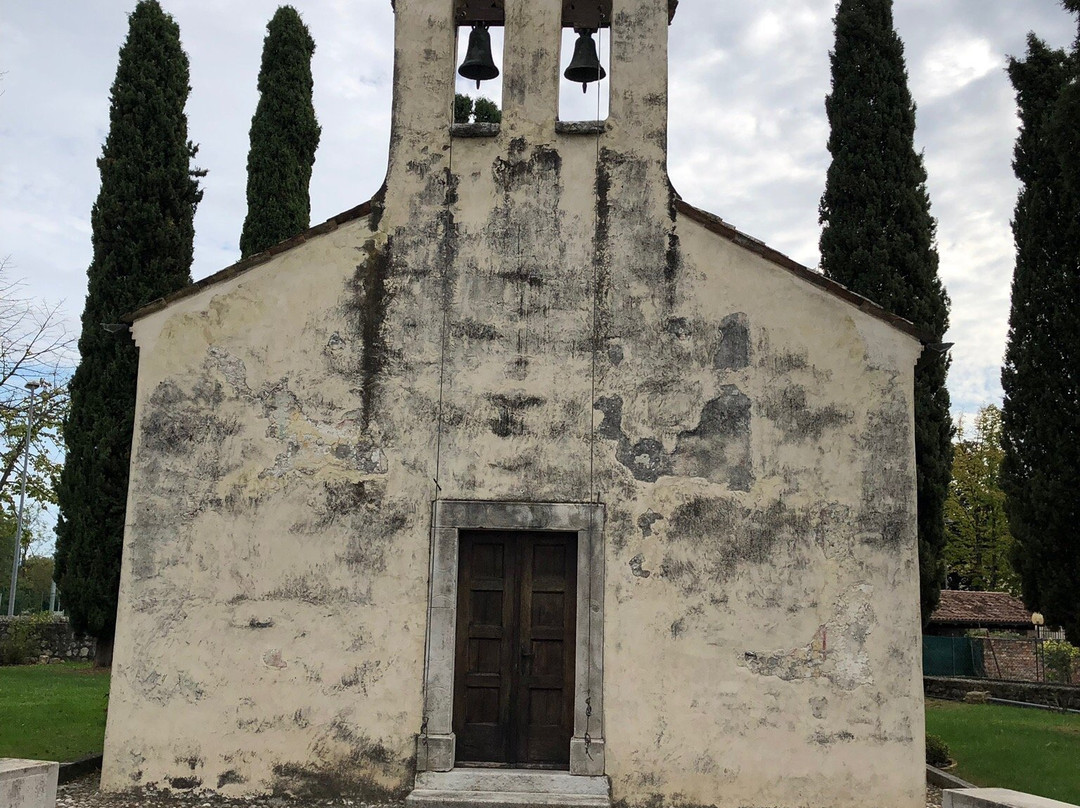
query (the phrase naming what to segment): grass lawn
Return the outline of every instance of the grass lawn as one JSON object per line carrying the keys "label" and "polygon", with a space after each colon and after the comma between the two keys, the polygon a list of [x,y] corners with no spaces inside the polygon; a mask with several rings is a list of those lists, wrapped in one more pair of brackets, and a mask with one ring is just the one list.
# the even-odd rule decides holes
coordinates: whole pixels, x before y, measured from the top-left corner
{"label": "grass lawn", "polygon": [[952,773],[979,786],[1008,788],[1080,805],[1080,714],[1065,714],[1043,710],[991,704],[969,704],[928,699],[926,705],[926,731],[941,737],[946,741],[957,764]]}
{"label": "grass lawn", "polygon": [[59,664],[0,667],[0,757],[70,761],[92,754],[100,754],[103,748],[107,700],[110,679],[108,670],[93,670],[89,663],[63,663]]}

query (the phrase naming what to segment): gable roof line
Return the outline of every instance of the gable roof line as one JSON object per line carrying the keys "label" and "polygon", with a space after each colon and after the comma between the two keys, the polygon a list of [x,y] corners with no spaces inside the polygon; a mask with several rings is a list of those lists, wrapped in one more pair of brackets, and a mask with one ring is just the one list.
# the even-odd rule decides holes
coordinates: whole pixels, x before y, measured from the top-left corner
{"label": "gable roof line", "polygon": [[935,341],[930,333],[907,320],[892,313],[870,300],[856,293],[839,283],[797,262],[755,238],[740,231],[715,215],[691,205],[676,194],[675,205],[677,211],[714,233],[790,272],[800,278],[814,285],[925,344]]}
{"label": "gable roof line", "polygon": [[[908,321],[888,311],[837,282],[802,265],[759,240],[740,231],[713,214],[691,205],[676,195],[674,203],[677,211],[714,233],[786,270],[863,311],[924,343],[933,341],[932,335]],[[345,223],[367,216],[372,212],[375,200],[381,196],[381,191],[376,196],[260,253],[244,258],[221,270],[122,316],[121,322],[131,323],[215,285],[236,277],[316,237],[332,232]]]}
{"label": "gable roof line", "polygon": [[257,266],[264,264],[274,257],[301,245],[311,239],[334,231],[343,224],[363,217],[370,214],[373,208],[373,200],[369,200],[357,206],[334,216],[322,223],[314,226],[291,238],[277,244],[262,252],[244,258],[221,270],[186,286],[166,296],[155,300],[121,317],[121,322],[131,323],[168,306],[177,301],[193,295],[209,287],[234,278]]}

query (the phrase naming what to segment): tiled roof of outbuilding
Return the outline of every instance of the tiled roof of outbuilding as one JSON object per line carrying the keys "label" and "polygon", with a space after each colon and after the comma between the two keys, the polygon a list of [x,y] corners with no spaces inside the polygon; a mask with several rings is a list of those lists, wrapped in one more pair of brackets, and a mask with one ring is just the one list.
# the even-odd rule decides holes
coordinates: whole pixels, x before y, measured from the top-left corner
{"label": "tiled roof of outbuilding", "polygon": [[959,624],[983,627],[1031,627],[1031,614],[1019,599],[1007,593],[951,590],[942,590],[939,604],[930,617],[930,624]]}

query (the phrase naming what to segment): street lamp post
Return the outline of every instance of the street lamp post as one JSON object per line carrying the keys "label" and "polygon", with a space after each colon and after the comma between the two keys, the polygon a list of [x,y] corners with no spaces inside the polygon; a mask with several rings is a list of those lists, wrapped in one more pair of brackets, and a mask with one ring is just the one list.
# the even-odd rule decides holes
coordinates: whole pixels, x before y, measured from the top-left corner
{"label": "street lamp post", "polygon": [[14,616],[15,598],[18,577],[20,552],[23,529],[23,523],[26,487],[26,480],[32,432],[35,393],[41,383],[37,381],[30,381],[25,386],[30,392],[22,471],[21,476],[20,497],[17,518],[17,529],[16,533],[7,613],[8,617]]}

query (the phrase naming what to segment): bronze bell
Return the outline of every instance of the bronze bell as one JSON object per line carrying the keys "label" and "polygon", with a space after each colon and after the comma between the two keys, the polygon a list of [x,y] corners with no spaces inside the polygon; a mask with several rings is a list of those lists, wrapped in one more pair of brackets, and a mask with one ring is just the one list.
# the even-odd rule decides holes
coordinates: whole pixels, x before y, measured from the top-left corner
{"label": "bronze bell", "polygon": [[592,37],[594,29],[584,29],[575,29],[579,36],[576,42],[573,57],[564,74],[565,78],[569,80],[582,83],[584,93],[588,83],[604,79],[606,75],[604,68],[600,64],[595,43]]}
{"label": "bronze bell", "polygon": [[466,55],[458,70],[462,77],[476,81],[476,85],[479,90],[481,81],[496,78],[500,73],[493,60],[491,48],[491,41],[487,25],[481,23],[473,26],[471,31]]}

